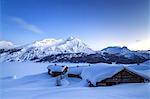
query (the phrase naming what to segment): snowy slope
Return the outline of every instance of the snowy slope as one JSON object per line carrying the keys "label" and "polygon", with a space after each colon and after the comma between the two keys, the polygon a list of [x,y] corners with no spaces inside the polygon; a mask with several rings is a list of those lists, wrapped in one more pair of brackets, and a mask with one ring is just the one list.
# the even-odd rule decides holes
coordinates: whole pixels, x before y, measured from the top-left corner
{"label": "snowy slope", "polygon": [[[66,78],[61,81],[62,85],[63,86],[57,86],[55,85],[56,81],[56,77],[52,77],[47,74],[47,70],[46,68],[48,64],[47,65],[42,63],[41,64],[33,63],[29,63],[23,62],[25,63],[19,63],[19,65],[16,61],[16,63],[3,63],[3,65],[0,65],[1,71],[2,69],[4,73],[5,71],[5,77],[3,72],[0,76],[4,76],[0,78],[0,84],[4,85],[0,89],[0,99],[102,99],[132,99],[149,99],[150,97],[150,92],[149,87],[150,89],[150,83],[142,83],[136,84],[138,83],[128,84],[122,84],[113,86],[101,87],[88,87],[84,86],[86,85],[83,79],[73,78]],[[135,69],[136,69],[143,72],[144,73],[148,71],[149,74],[150,69],[149,65],[141,66],[137,66],[136,64]],[[18,78],[19,74],[21,77]],[[41,67],[45,66],[44,67],[44,68]],[[79,64],[74,64],[77,65]],[[8,69],[3,69],[6,68]]]}

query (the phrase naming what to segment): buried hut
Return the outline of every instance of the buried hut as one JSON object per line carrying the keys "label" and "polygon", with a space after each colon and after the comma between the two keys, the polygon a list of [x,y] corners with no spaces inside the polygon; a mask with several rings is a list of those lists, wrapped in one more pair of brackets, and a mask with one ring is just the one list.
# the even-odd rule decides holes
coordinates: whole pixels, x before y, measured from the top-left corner
{"label": "buried hut", "polygon": [[48,70],[48,74],[54,77],[62,75],[64,75],[66,72],[67,74],[68,68],[69,67],[65,66],[55,65],[57,64],[53,65],[49,65],[47,68]]}
{"label": "buried hut", "polygon": [[88,66],[76,66],[74,67],[69,67],[68,73],[68,77],[79,78],[81,79],[81,74],[83,70],[84,69]]}
{"label": "buried hut", "polygon": [[146,75],[130,68],[129,67],[117,66],[118,67],[110,66],[94,66],[84,69],[81,75],[82,78],[88,82],[88,86],[94,87],[99,86],[108,86],[124,83],[142,83],[149,82],[150,80],[150,78]]}

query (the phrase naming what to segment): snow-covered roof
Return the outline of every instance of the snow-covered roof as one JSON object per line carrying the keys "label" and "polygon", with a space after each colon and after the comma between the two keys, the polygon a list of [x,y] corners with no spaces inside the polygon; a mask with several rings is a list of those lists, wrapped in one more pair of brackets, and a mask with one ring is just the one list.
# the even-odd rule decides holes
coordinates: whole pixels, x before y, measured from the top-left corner
{"label": "snow-covered roof", "polygon": [[149,80],[150,80],[150,70],[146,70],[149,72],[147,74],[147,72],[143,70],[141,71],[142,70],[137,70],[131,67],[127,67],[125,68],[132,72],[145,78]]}
{"label": "snow-covered roof", "polygon": [[73,67],[69,67],[68,72],[68,74],[75,74],[80,75],[82,72],[84,68],[89,67],[87,66],[77,66]]}
{"label": "snow-covered roof", "polygon": [[65,66],[57,65],[50,65],[46,68],[49,69],[52,71],[58,72],[62,72],[62,70],[64,67]]}
{"label": "snow-covered roof", "polygon": [[115,74],[119,71],[123,69],[123,67],[118,67],[120,66],[114,67],[112,67],[104,65],[103,66],[99,65],[94,65],[92,66],[87,68],[83,70],[82,74],[81,72],[81,77],[86,80],[90,80],[92,83],[92,84],[96,85],[96,82],[99,81],[100,81],[108,77],[110,77]]}
{"label": "snow-covered roof", "polygon": [[119,66],[115,66],[104,64],[96,64],[98,65],[94,65],[90,67],[84,69],[82,73],[81,72],[81,76],[83,79],[91,81],[92,84],[96,85],[96,82],[104,80],[106,78],[112,77],[114,75],[125,68],[128,69],[128,70],[133,72],[143,77],[145,77],[149,79],[150,77],[142,73],[137,71],[134,69],[128,68],[130,67]]}
{"label": "snow-covered roof", "polygon": [[[68,67],[68,74],[77,74],[77,75],[81,74],[83,69],[89,66],[74,66],[72,67]],[[50,71],[61,72],[64,67],[65,66],[58,65],[54,66],[56,65],[50,65],[46,68],[48,69],[52,70]]]}

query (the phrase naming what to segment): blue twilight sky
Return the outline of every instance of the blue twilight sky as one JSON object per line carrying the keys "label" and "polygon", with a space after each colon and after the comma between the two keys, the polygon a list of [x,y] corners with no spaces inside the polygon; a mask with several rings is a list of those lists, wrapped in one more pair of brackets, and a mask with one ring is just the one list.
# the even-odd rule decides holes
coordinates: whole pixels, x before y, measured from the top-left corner
{"label": "blue twilight sky", "polygon": [[2,40],[12,41],[17,44],[25,44],[37,40],[41,40],[47,38],[65,39],[71,36],[76,37],[82,40],[90,46],[95,49],[101,49],[108,46],[126,46],[132,49],[149,49],[147,45],[150,37],[149,30],[149,0],[0,0],[1,6],[0,14],[1,20],[0,27],[1,25],[0,38]]}

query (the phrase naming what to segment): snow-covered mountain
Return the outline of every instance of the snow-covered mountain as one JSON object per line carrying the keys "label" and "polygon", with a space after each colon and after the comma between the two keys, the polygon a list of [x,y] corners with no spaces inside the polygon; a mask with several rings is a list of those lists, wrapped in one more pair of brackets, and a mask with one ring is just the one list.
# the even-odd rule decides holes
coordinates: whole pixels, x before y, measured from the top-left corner
{"label": "snow-covered mountain", "polygon": [[125,46],[123,47],[116,46],[114,47],[109,47],[105,48],[100,51],[102,54],[106,54],[105,53],[114,55],[123,56],[129,58],[134,58],[136,56],[147,58],[150,58],[149,53],[150,55],[150,52],[148,51],[134,51],[130,50],[126,47]]}
{"label": "snow-covered mountain", "polygon": [[65,40],[59,39],[58,40],[54,39],[45,39],[40,41],[36,41],[30,44],[29,44],[22,49],[27,50],[38,50],[40,55],[41,51],[43,53],[41,54],[45,54],[47,55],[51,54],[66,53],[81,53],[79,52],[87,53],[91,53],[95,52],[79,39],[71,37],[69,37],[69,38]]}
{"label": "snow-covered mountain", "polygon": [[125,46],[123,47],[115,46],[113,47],[108,47],[101,50],[102,55],[103,54],[108,53],[109,54],[122,55],[128,58],[132,58],[134,55],[136,53],[130,50],[126,47]]}
{"label": "snow-covered mountain", "polygon": [[117,54],[121,54],[120,53],[124,54],[125,53],[130,53],[131,52],[127,47],[123,47],[115,46],[113,47],[108,47],[101,50],[102,53]]}
{"label": "snow-covered mountain", "polygon": [[[111,63],[113,62],[126,64],[135,63],[141,63],[145,61],[150,60],[150,51],[132,51],[130,50],[126,47],[109,47],[105,48],[100,51],[95,51],[93,50],[87,45],[79,39],[77,38],[70,37],[65,40],[61,39],[45,39],[40,41],[36,41],[22,46],[12,47],[3,47],[4,45],[0,49],[0,60],[5,61],[29,61],[44,62],[48,61],[49,62],[78,62],[97,63],[103,62],[106,63]],[[7,46],[13,46],[12,43],[7,43]]]}
{"label": "snow-covered mountain", "polygon": [[70,37],[65,40],[59,39],[58,40],[54,39],[45,39],[40,41],[36,41],[34,42],[23,46],[21,50],[14,53],[8,54],[7,55],[7,60],[10,61],[8,60],[18,61],[22,61],[31,60],[36,58],[40,58],[50,55],[54,54],[67,53],[85,53],[89,54],[94,53],[94,51],[79,39],[71,37]]}
{"label": "snow-covered mountain", "polygon": [[9,49],[14,47],[14,44],[12,42],[4,41],[0,41],[0,49]]}

